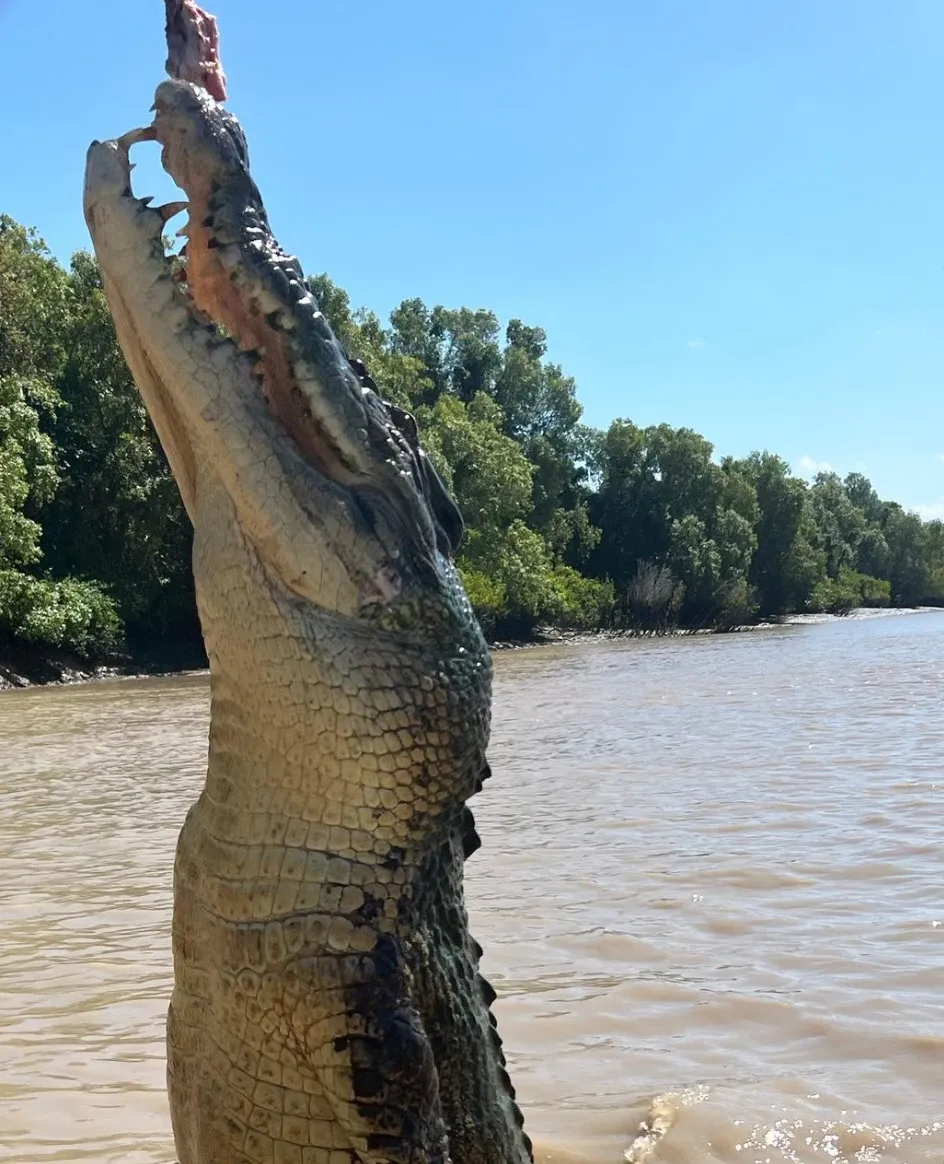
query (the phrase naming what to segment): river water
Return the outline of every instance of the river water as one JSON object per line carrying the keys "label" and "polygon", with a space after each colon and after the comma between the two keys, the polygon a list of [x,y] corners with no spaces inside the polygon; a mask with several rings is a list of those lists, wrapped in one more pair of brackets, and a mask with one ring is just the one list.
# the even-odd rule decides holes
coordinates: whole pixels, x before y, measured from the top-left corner
{"label": "river water", "polygon": [[[483,945],[512,1071],[540,1157],[618,1162],[644,1118],[666,1132],[649,1159],[668,1162],[943,1161],[944,1151],[944,613],[794,627],[733,636],[599,644],[501,654],[496,661],[493,778],[475,804],[484,846],[469,863],[468,890],[474,932]],[[208,710],[204,675],[6,693],[0,705],[0,1161],[166,1164],[174,1159],[164,1093],[163,1024],[170,983],[171,866],[177,831],[202,782]]]}

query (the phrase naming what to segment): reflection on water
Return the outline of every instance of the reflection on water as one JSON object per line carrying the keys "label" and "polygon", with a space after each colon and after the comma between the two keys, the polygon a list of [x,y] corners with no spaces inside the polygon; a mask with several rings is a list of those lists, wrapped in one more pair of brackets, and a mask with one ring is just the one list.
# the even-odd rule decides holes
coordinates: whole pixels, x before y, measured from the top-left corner
{"label": "reflection on water", "polygon": [[[493,777],[475,807],[485,846],[470,862],[468,888],[474,933],[486,948],[486,970],[500,992],[499,1018],[531,1134],[555,1160],[618,1161],[644,1119],[670,1129],[649,1158],[661,1161],[941,1161],[944,1149],[944,1022],[940,1003],[944,908],[940,824],[944,802],[944,614],[803,627],[755,634],[528,651],[497,658]],[[177,832],[203,777],[207,717],[207,681],[196,676],[0,695],[0,1160],[157,1164],[173,1160],[164,1090],[163,1019],[170,988],[169,937],[172,856]]]}

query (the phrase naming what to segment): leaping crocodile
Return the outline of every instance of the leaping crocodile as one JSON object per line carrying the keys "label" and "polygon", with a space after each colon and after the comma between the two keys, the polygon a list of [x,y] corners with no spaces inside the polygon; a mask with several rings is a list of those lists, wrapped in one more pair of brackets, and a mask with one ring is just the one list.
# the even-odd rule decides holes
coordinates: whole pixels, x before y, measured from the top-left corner
{"label": "leaping crocodile", "polygon": [[[209,91],[201,68],[157,87],[154,125],[89,147],[84,208],[121,347],[159,435],[194,527],[193,570],[212,680],[207,783],[182,827],[175,863],[173,933],[174,984],[167,1025],[168,1088],[176,1149],[182,1164],[522,1164],[532,1157],[490,1007],[495,993],[477,971],[481,950],[468,932],[462,864],[479,843],[466,802],[487,775],[491,671],[488,651],[452,561],[462,529],[458,511],[424,454],[409,416],[384,404],[363,371],[352,366],[309,292],[298,262],[278,247],[249,167],[246,141],[238,122]],[[186,265],[181,277],[162,247],[163,225],[182,205],[154,208],[132,192],[129,148],[147,138],[161,142],[163,166],[187,194]]]}

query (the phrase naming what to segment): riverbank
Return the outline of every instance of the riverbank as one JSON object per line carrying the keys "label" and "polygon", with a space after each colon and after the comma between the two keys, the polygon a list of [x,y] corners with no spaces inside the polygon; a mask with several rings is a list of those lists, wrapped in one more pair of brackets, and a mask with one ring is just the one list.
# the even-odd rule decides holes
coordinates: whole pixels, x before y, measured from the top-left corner
{"label": "riverbank", "polygon": [[[0,690],[169,675],[206,669],[207,661],[200,644],[183,642],[151,644],[134,651],[97,660],[83,659],[71,652],[32,648],[19,644],[0,644]],[[496,640],[489,643],[491,651],[529,650],[550,646],[570,646],[628,639],[728,634],[768,630],[784,626],[801,626],[832,622],[929,613],[941,610],[936,607],[909,607],[905,608],[861,608],[843,615],[825,614],[797,614],[784,616],[774,621],[764,621],[720,630],[709,628],[673,628],[662,631],[646,631],[630,628],[575,631],[546,626],[536,628],[528,640]]]}
{"label": "riverbank", "polygon": [[[205,656],[190,649],[180,654],[164,650],[157,656],[149,652],[113,656],[98,660],[87,660],[68,652],[18,646],[11,648],[0,645],[0,691],[37,686],[60,685],[118,679],[142,678],[203,670],[208,666]],[[720,631],[708,628],[672,628],[662,631],[645,631],[631,628],[575,631],[552,627],[537,627],[529,639],[488,641],[490,650],[496,652],[527,650],[559,645],[577,645],[616,640],[717,634],[766,629],[776,625],[768,621]]]}
{"label": "riverbank", "polygon": [[674,627],[663,630],[643,630],[635,628],[603,629],[592,631],[574,631],[551,627],[537,627],[532,638],[526,641],[493,641],[488,644],[493,651],[534,649],[540,647],[560,645],[579,645],[585,643],[670,637],[715,636],[776,629],[786,626],[805,626],[826,623],[938,612],[940,607],[923,606],[919,607],[883,608],[862,607],[843,614],[819,613],[798,613],[725,628],[696,628]]}
{"label": "riverbank", "polygon": [[146,647],[136,651],[90,660],[67,651],[34,648],[21,644],[0,644],[0,691],[38,686],[64,685],[113,679],[138,678],[174,674],[207,668],[207,660],[200,644],[177,643]]}

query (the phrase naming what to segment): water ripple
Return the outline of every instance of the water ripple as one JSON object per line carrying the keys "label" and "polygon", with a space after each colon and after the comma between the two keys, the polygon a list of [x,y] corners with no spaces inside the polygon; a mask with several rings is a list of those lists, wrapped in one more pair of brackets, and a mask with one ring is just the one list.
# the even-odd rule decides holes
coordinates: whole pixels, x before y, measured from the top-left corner
{"label": "water ripple", "polygon": [[[468,864],[472,927],[486,949],[485,969],[499,991],[499,1019],[539,1159],[617,1161],[642,1125],[660,1129],[651,1159],[682,1162],[936,1161],[944,1157],[944,1029],[939,998],[944,922],[939,831],[944,803],[940,764],[944,746],[944,615],[805,626],[750,635],[548,649],[498,657],[492,760],[495,776],[474,806],[485,847]],[[206,754],[207,688],[203,677],[9,693],[0,698],[0,907],[0,1161],[168,1164],[173,1158],[164,1090],[163,1024],[171,977],[169,935],[173,849],[186,809],[201,787]]]}

